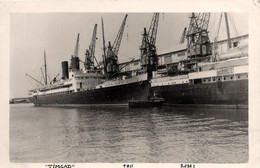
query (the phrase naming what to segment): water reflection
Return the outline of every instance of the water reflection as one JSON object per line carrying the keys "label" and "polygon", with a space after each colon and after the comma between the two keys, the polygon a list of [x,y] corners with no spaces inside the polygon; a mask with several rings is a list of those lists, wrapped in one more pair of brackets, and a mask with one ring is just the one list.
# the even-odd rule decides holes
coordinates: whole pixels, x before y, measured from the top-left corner
{"label": "water reflection", "polygon": [[[126,106],[90,106],[92,107],[40,108],[28,108],[20,117],[24,115],[28,117],[15,124],[18,109],[11,110],[11,140],[13,145],[10,147],[13,160],[39,161],[73,162],[166,162],[175,163],[179,162],[234,163],[247,162],[248,158],[248,110],[206,108],[184,108],[168,107],[156,108],[130,109]],[[35,143],[32,147],[30,140],[24,138],[24,134],[13,134],[18,130],[31,136],[33,130],[35,135],[48,138],[40,138],[42,143]],[[22,143],[32,150],[26,157],[16,155],[17,150],[12,146],[19,147]],[[29,119],[31,121],[26,130],[19,126],[26,122],[27,124]],[[38,124],[34,123],[37,118]],[[33,152],[36,148],[38,153]]]}

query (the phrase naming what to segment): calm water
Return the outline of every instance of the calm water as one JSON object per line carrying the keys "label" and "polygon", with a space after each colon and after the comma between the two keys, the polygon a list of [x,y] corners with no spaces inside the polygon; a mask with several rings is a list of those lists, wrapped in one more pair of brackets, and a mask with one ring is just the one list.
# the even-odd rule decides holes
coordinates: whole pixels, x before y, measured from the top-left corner
{"label": "calm water", "polygon": [[126,106],[103,106],[81,107],[35,107],[31,104],[18,104],[14,105],[10,105],[10,158],[11,162],[128,162],[139,162],[200,163],[240,163],[248,161],[248,110],[224,109],[192,108],[179,108],[169,107],[145,109],[130,109]]}

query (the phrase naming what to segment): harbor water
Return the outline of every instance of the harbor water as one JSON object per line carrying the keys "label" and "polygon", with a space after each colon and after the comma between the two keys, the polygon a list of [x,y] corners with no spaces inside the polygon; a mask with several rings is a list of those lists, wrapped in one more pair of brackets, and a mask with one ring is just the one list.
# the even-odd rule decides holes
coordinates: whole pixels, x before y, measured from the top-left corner
{"label": "harbor water", "polygon": [[45,162],[55,163],[60,162],[84,162],[89,163],[98,162],[111,163],[118,162],[122,163],[129,162],[135,163],[139,162],[158,163],[242,163],[248,162],[248,109],[203,108],[173,107],[149,108],[131,109],[127,106],[105,106],[96,105],[84,107],[36,107],[32,104],[12,104],[10,107],[10,162],[28,162],[32,163]]}

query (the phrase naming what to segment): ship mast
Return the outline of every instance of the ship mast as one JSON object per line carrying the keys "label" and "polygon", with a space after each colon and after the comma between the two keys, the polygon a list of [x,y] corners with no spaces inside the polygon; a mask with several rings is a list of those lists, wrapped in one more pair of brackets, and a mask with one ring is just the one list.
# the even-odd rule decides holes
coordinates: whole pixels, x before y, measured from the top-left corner
{"label": "ship mast", "polygon": [[45,85],[47,85],[47,71],[46,58],[46,54],[44,49],[44,60],[45,74]]}
{"label": "ship mast", "polygon": [[107,80],[107,74],[106,59],[106,54],[105,41],[104,28],[103,17],[101,17],[102,25],[102,30],[103,44],[103,53],[104,51],[103,55],[103,59],[104,73]]}

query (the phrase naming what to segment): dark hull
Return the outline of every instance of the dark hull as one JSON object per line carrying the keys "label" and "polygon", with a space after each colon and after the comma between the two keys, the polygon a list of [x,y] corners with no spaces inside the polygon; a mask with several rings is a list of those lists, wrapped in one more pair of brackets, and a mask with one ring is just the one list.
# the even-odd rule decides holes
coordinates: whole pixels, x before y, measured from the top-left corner
{"label": "dark hull", "polygon": [[194,84],[196,85],[186,84],[175,85],[161,86],[156,86],[152,88],[161,95],[165,100],[166,104],[202,104],[207,105],[205,104],[212,105],[232,105],[236,106],[241,105],[248,106],[248,80],[239,80],[235,81],[229,81],[218,83]]}
{"label": "dark hull", "polygon": [[148,81],[141,82],[143,83],[138,82],[130,84],[99,89],[82,91],[78,92],[52,95],[38,96],[31,97],[30,99],[36,106],[43,105],[52,105],[73,104],[127,104],[128,100],[135,99],[143,99],[147,98],[147,91]]}

